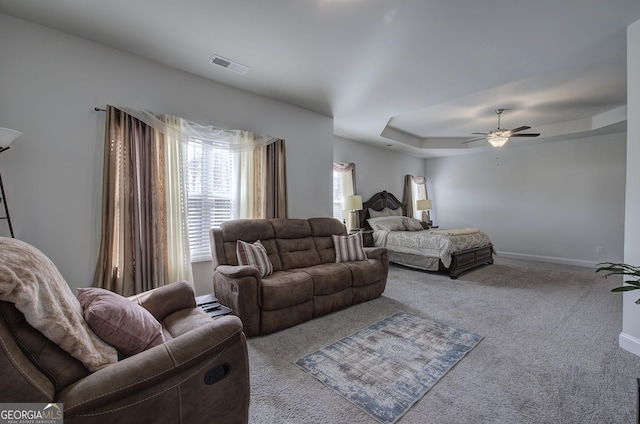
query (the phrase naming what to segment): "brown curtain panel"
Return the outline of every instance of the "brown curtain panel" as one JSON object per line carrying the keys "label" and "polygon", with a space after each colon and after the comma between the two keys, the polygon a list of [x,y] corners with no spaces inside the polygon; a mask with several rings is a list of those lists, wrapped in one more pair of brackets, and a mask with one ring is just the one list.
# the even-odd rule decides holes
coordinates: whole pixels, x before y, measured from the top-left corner
{"label": "brown curtain panel", "polygon": [[93,285],[127,296],[137,294],[166,284],[167,238],[165,227],[165,206],[164,137],[149,126],[112,106],[107,106],[104,149],[102,228],[101,245]]}
{"label": "brown curtain panel", "polygon": [[287,218],[288,202],[287,198],[286,157],[285,140],[279,139],[274,142],[259,148],[259,153],[255,154],[255,174],[256,197],[254,214],[256,218],[262,218],[266,219],[277,218]]}

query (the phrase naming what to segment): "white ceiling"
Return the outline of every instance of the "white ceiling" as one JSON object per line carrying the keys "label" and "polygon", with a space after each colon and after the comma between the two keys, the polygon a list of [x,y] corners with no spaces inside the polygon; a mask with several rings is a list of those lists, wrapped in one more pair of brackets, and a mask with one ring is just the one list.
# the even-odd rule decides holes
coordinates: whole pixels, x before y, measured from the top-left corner
{"label": "white ceiling", "polygon": [[[334,117],[334,135],[400,150],[425,158],[488,149],[486,141],[462,144],[474,132],[488,132],[498,126],[494,109],[505,108],[500,127],[508,129],[528,124],[543,135],[536,139],[512,139],[509,144],[553,141],[571,137],[625,130],[626,117],[626,27],[640,18],[640,0],[230,0],[112,0],[103,2],[82,0],[0,0],[0,12],[18,17],[129,52],[184,71],[273,98]],[[242,76],[208,63],[214,53],[251,68]]]}

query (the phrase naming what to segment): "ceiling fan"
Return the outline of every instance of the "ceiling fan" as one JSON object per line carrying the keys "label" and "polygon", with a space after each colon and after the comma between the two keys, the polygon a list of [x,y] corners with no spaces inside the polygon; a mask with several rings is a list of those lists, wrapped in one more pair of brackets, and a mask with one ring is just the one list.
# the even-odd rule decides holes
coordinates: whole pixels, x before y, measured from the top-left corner
{"label": "ceiling fan", "polygon": [[480,140],[485,139],[493,146],[497,148],[501,147],[512,137],[536,137],[540,135],[540,133],[520,133],[518,132],[532,128],[528,126],[523,126],[509,130],[500,128],[500,118],[505,109],[497,109],[495,111],[498,116],[498,128],[487,133],[471,133],[475,134],[483,136],[461,142],[464,144]]}

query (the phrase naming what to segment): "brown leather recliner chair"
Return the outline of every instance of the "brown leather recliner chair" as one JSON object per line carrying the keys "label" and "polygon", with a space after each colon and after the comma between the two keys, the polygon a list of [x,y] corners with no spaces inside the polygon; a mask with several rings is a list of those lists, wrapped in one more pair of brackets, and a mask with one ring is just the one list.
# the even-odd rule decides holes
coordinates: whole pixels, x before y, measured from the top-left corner
{"label": "brown leather recliner chair", "polygon": [[26,322],[23,314],[10,302],[0,301],[0,402],[51,403],[63,403],[64,423],[248,423],[250,385],[247,347],[241,321],[235,315],[212,319],[196,306],[193,289],[189,283],[178,282],[129,298],[144,307],[161,323],[166,342],[90,373],[82,363],[67,353]]}

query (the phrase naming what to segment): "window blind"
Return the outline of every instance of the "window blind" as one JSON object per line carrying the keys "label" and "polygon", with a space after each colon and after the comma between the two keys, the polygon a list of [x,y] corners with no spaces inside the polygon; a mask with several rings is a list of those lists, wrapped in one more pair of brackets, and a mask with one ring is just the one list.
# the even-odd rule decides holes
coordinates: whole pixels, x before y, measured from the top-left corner
{"label": "window blind", "polygon": [[233,203],[232,199],[233,161],[231,152],[224,150],[216,149],[197,143],[190,143],[187,147],[187,159],[188,227],[191,261],[193,262],[211,259],[211,254],[209,238],[209,230],[213,227],[219,227],[222,222],[232,219]]}

